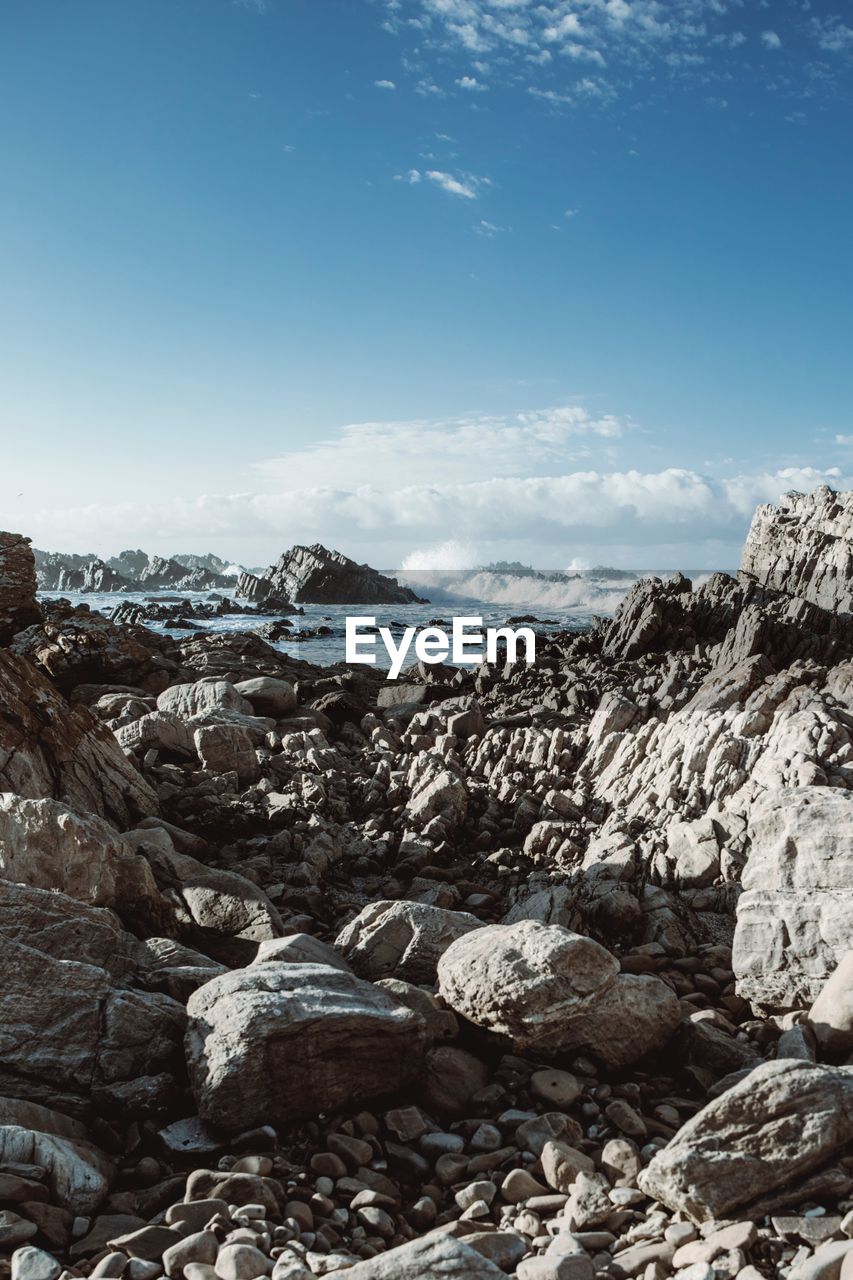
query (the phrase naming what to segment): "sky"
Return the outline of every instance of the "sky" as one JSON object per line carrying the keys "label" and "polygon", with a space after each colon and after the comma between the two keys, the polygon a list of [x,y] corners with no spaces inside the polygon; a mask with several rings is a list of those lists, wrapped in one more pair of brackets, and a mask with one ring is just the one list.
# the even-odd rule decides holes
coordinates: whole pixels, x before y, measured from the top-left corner
{"label": "sky", "polygon": [[5,0],[0,24],[0,523],[47,549],[112,554],[132,545],[162,554],[211,551],[252,566],[272,562],[289,544],[320,541],[384,568],[408,562],[454,568],[504,557],[551,569],[588,563],[647,568],[734,568],[754,504],[824,483],[853,488],[851,387],[853,3],[845,0],[135,0]]}

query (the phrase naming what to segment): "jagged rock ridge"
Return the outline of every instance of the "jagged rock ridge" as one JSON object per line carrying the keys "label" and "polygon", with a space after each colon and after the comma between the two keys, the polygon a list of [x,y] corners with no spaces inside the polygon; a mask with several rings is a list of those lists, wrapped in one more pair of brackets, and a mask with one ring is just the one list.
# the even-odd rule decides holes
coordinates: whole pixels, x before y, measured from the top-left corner
{"label": "jagged rock ridge", "polygon": [[261,600],[270,595],[284,596],[298,603],[343,604],[402,604],[422,602],[409,588],[400,586],[395,579],[381,574],[366,564],[359,564],[338,552],[328,550],[319,543],[308,546],[295,546],[281,556],[262,579],[250,574],[241,575],[236,593],[252,600]]}

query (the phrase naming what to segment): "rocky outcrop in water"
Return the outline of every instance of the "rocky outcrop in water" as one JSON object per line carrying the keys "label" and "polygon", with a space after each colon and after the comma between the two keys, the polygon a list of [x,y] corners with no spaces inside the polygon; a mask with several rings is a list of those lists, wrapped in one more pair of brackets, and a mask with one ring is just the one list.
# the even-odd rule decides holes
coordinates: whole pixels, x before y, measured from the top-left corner
{"label": "rocky outcrop in water", "polygon": [[[0,999],[0,1243],[20,1280],[58,1280],[59,1273],[148,1280],[300,1280],[347,1271],[355,1277],[514,1276],[518,1280],[839,1278],[853,1249],[853,1129],[849,809],[853,792],[853,632],[845,615],[779,580],[717,574],[695,591],[686,579],[638,582],[610,623],[540,639],[537,666],[413,667],[393,686],[371,667],[317,667],[289,658],[252,633],[158,635],[132,620],[57,605],[7,638],[0,656],[0,932],[10,970]],[[830,581],[819,558],[799,583]],[[816,506],[846,508],[847,498],[817,497]]]}
{"label": "rocky outcrop in water", "polygon": [[343,604],[402,604],[418,602],[419,598],[408,588],[400,586],[395,579],[384,575],[364,564],[359,564],[336,551],[329,551],[319,543],[308,546],[295,546],[283,554],[262,579],[247,574],[241,578],[237,594],[253,600],[262,599],[271,594],[290,599],[298,603]]}
{"label": "rocky outcrop in water", "polygon": [[235,579],[222,571],[228,566],[216,556],[182,556],[168,559],[137,550],[124,552],[105,561],[97,557],[72,554],[35,552],[39,590],[94,593],[163,590],[197,591],[231,589]]}

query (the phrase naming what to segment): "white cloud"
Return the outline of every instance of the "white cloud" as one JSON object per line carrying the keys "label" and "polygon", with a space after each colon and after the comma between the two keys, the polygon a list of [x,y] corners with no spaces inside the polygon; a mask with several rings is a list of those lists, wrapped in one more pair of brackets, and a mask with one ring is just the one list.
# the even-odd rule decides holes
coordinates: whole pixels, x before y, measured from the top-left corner
{"label": "white cloud", "polygon": [[839,445],[846,446],[853,446],[853,435],[839,433],[834,436],[834,442]]}
{"label": "white cloud", "polygon": [[660,545],[678,543],[682,566],[708,561],[707,545],[722,541],[732,548],[741,542],[756,502],[773,501],[792,488],[807,490],[827,481],[835,487],[853,487],[853,476],[807,468],[739,475],[721,480],[687,469],[669,468],[657,472],[584,470],[549,476],[499,476],[463,482],[428,483],[422,480],[383,489],[374,484],[201,496],[149,502],[45,509],[33,512],[25,532],[48,549],[113,548],[156,540],[159,545],[236,546],[248,538],[268,549],[269,559],[289,543],[321,540],[345,550],[382,546],[401,556],[413,541],[435,544],[436,532],[450,531],[455,542],[500,545],[520,555],[522,548],[562,547],[567,555],[577,546],[596,547],[598,559],[611,547],[629,548],[633,564],[651,568],[649,557]]}
{"label": "white cloud", "polygon": [[490,185],[489,179],[466,173],[454,175],[448,172],[436,170],[429,170],[425,174],[426,179],[433,183],[449,194],[472,200],[478,197],[483,186]]}
{"label": "white cloud", "polygon": [[333,438],[258,464],[254,469],[257,475],[274,484],[286,483],[295,488],[405,485],[412,474],[427,475],[430,482],[469,482],[487,476],[514,476],[558,471],[590,456],[591,447],[610,449],[633,428],[613,415],[592,416],[583,406],[569,405],[502,416],[475,415],[435,421],[423,420],[360,423],[346,426]]}
{"label": "white cloud", "polygon": [[478,92],[484,92],[488,90],[488,86],[475,78],[468,75],[465,75],[455,80],[455,84],[460,88],[467,91]]}
{"label": "white cloud", "polygon": [[[754,81],[755,73],[742,23],[745,0],[516,0],[515,4],[496,0],[407,0],[407,5],[389,10],[389,30],[415,41],[419,59],[432,50],[445,66],[448,52],[470,57],[501,71],[501,84],[537,89],[543,102],[576,101],[577,93],[572,67],[585,60],[610,69],[611,89],[604,102],[615,96],[615,86],[651,83],[662,73],[693,78],[705,93],[710,82]],[[836,13],[825,17],[811,16],[809,0],[783,7],[765,0],[761,7],[772,13],[776,29],[766,29],[758,35],[766,50],[788,49],[802,59],[804,75],[809,70],[809,37],[824,51],[839,52],[853,46],[853,27]]]}
{"label": "white cloud", "polygon": [[495,238],[497,235],[510,232],[512,228],[500,226],[483,219],[473,226],[475,234],[487,238]]}
{"label": "white cloud", "polygon": [[396,83],[389,79],[380,79],[374,81],[375,87],[386,90],[396,90]]}

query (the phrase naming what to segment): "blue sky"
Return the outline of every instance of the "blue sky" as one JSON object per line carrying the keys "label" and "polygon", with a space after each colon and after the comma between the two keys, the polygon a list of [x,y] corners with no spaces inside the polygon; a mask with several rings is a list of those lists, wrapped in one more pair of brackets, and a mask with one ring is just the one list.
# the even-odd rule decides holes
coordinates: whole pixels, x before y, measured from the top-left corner
{"label": "blue sky", "polygon": [[0,525],[28,532],[40,546],[109,553],[137,543],[158,551],[213,550],[253,564],[270,560],[289,542],[321,540],[386,566],[452,538],[475,560],[507,555],[553,569],[577,560],[663,567],[733,565],[753,505],[794,487],[853,485],[850,335],[853,192],[850,153],[853,4],[716,0],[97,0],[8,0],[0,29],[0,268],[3,467],[0,471]]}

